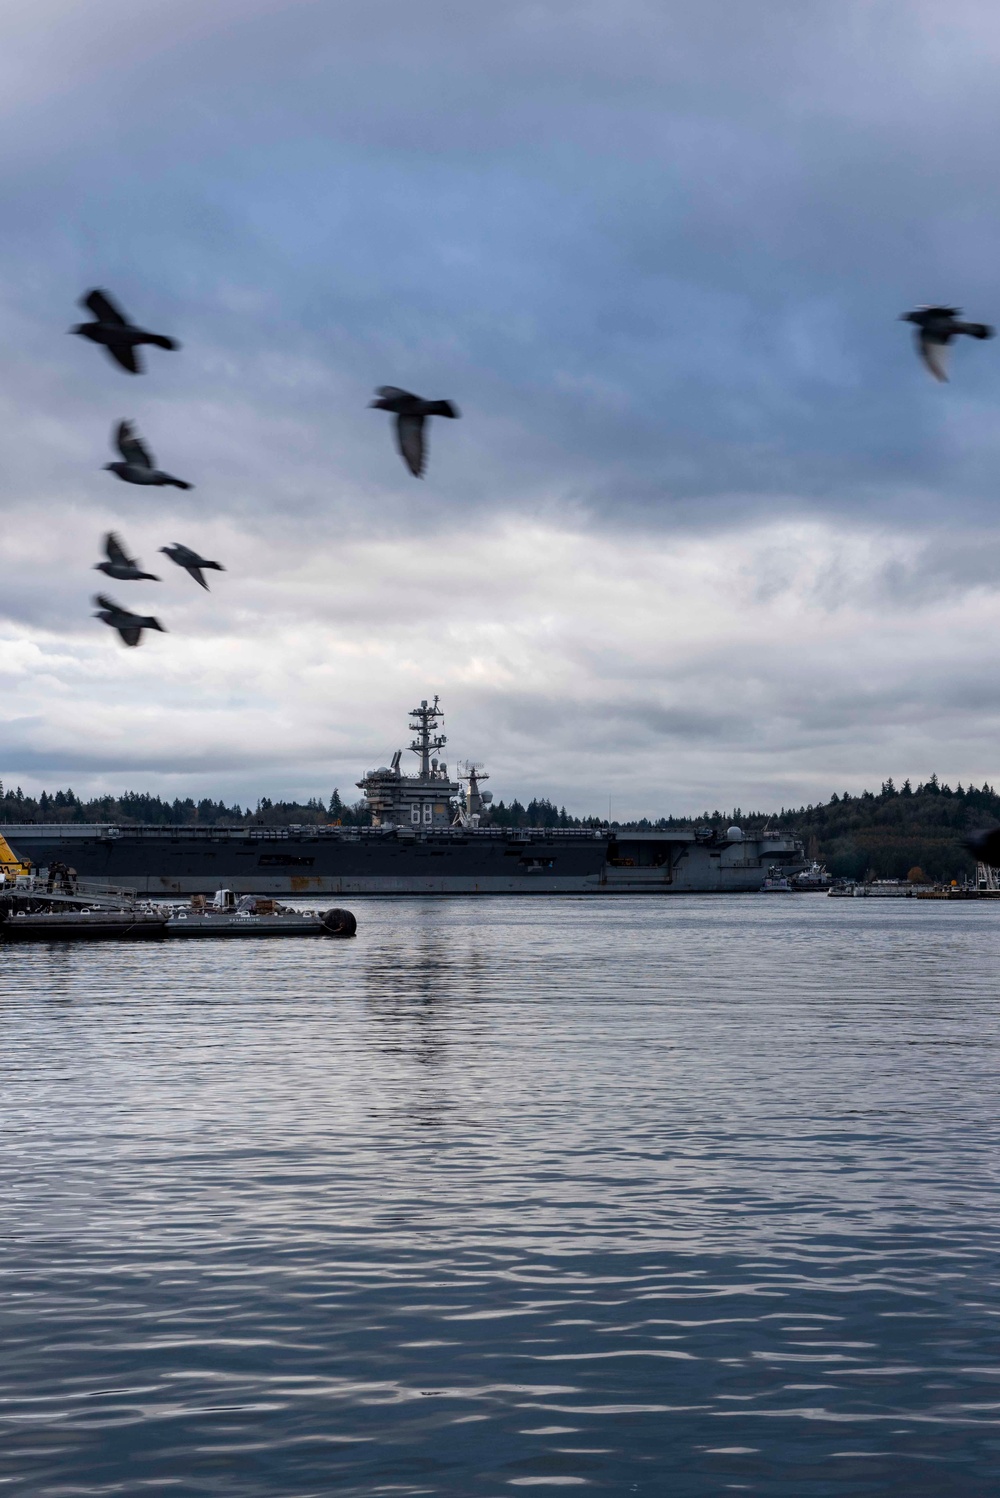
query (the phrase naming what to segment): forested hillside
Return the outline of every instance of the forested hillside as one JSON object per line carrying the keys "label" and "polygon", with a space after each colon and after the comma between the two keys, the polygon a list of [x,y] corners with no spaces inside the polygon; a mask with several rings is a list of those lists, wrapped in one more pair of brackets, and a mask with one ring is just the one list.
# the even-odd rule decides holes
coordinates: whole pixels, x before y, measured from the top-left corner
{"label": "forested hillside", "polygon": [[0,781],[0,823],[37,822],[106,822],[130,825],[259,825],[272,826],[285,824],[314,825],[339,821],[345,824],[365,823],[369,820],[365,803],[345,807],[336,789],[327,804],[316,796],[303,803],[260,799],[255,807],[232,805],[206,798],[196,802],[191,798],[169,801],[153,795],[126,791],[116,798],[111,796],[82,800],[70,789],[53,793],[42,792],[38,798],[25,795],[20,787],[9,791]]}
{"label": "forested hillside", "polygon": [[820,858],[834,875],[859,878],[870,870],[876,877],[905,878],[910,868],[919,867],[934,881],[960,877],[974,871],[975,863],[962,846],[963,835],[970,830],[1000,824],[1000,798],[991,786],[952,789],[932,775],[929,781],[913,789],[908,780],[897,790],[890,778],[877,795],[867,791],[856,797],[834,795],[827,804],[779,814],[774,823],[802,837],[809,852]]}
{"label": "forested hillside", "polygon": [[[877,794],[867,790],[856,796],[834,794],[827,803],[775,812],[713,811],[694,818],[662,818],[625,824],[642,829],[712,825],[721,828],[734,821],[748,828],[769,824],[802,838],[808,855],[823,861],[835,876],[859,878],[866,876],[903,878],[915,867],[934,880],[957,878],[973,871],[974,863],[962,846],[963,835],[970,829],[1000,824],[1000,796],[989,786],[951,789],[934,775],[914,789],[907,780],[898,790],[890,778]],[[0,822],[113,822],[128,824],[211,825],[363,824],[370,820],[363,800],[346,806],[336,789],[327,803],[317,796],[302,803],[260,799],[254,808],[205,799],[166,800],[145,793],[125,792],[118,796],[83,801],[70,790],[27,797],[20,788],[6,791],[0,782]],[[605,823],[600,817],[575,818],[545,798],[496,803],[489,814],[493,825],[523,827],[599,827]]]}
{"label": "forested hillside", "polygon": [[[898,790],[891,778],[883,783],[878,794],[865,789],[859,796],[833,794],[828,802],[774,813],[714,812],[694,821],[721,827],[733,819],[746,827],[768,824],[802,838],[808,856],[825,863],[832,875],[843,877],[905,878],[911,869],[919,868],[932,880],[946,880],[974,872],[975,864],[962,845],[963,837],[969,830],[1000,824],[1000,797],[991,786],[952,788],[934,775],[914,789],[907,779]],[[682,826],[692,823],[673,819],[661,825]]]}

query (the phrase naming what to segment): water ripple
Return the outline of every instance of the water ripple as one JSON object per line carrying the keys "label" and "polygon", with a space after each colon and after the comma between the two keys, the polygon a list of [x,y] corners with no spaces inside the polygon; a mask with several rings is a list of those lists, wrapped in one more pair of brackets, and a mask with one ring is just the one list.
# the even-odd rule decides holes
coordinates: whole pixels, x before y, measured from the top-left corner
{"label": "water ripple", "polygon": [[996,1073],[1000,915],[992,906],[746,899],[359,902],[359,941],[186,949],[10,949],[0,979],[3,1150],[0,1156],[0,1481],[11,1495],[64,1498],[166,1488],[188,1495],[499,1495],[519,1488],[701,1497],[732,1489],[785,1498],[831,1498],[904,1491],[911,1498],[993,1492],[1000,1477],[1000,1327]]}

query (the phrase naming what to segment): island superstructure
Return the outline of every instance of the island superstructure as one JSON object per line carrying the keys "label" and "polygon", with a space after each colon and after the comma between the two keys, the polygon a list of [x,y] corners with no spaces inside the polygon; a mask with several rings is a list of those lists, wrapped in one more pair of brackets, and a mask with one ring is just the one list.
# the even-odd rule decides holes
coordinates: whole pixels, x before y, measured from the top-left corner
{"label": "island superstructure", "polygon": [[410,714],[410,730],[415,736],[408,747],[419,759],[419,774],[406,776],[400,768],[402,750],[395,751],[390,764],[369,772],[356,784],[367,800],[373,827],[389,828],[396,827],[439,829],[450,826],[455,818],[453,800],[461,790],[460,784],[449,779],[446,764],[435,757],[448,741],[440,730],[443,713],[436,695],[431,705],[424,699]]}
{"label": "island superstructure", "polygon": [[594,829],[505,828],[488,825],[491,794],[480,786],[487,776],[480,763],[471,763],[453,780],[440,753],[447,744],[438,697],[411,710],[411,751],[419,761],[416,775],[401,770],[402,750],[357,782],[371,812],[371,826],[156,826],[113,824],[7,824],[1,829],[18,857],[40,869],[57,860],[74,868],[81,879],[98,880],[156,895],[207,893],[224,886],[240,893],[311,895],[661,894],[759,891],[772,868],[789,873],[805,865],[801,845],[792,837],[768,830],[694,828],[636,831],[610,824]]}

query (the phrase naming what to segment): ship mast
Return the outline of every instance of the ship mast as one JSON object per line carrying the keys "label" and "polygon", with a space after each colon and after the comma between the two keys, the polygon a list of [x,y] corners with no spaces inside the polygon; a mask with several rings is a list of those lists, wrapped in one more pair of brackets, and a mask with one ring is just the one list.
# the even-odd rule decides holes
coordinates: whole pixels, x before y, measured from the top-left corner
{"label": "ship mast", "polygon": [[437,695],[430,706],[426,699],[410,712],[410,729],[414,736],[409,748],[419,757],[420,769],[416,775],[404,775],[400,768],[401,749],[396,751],[390,764],[368,771],[357,784],[364,794],[371,812],[373,826],[421,828],[425,831],[449,827],[452,812],[451,798],[460,791],[460,783],[449,781],[446,764],[436,756],[448,741],[440,730],[443,713]]}
{"label": "ship mast", "polygon": [[482,816],[493,799],[492,792],[480,790],[480,782],[490,778],[481,761],[472,761],[466,760],[460,765],[457,777],[460,783],[467,781],[468,785],[464,799],[464,805],[460,802],[456,809],[453,825],[478,827]]}
{"label": "ship mast", "polygon": [[410,729],[416,736],[409,747],[420,759],[420,777],[427,780],[431,771],[430,756],[445,746],[447,739],[445,735],[437,733],[438,720],[443,717],[443,711],[438,707],[439,697],[435,695],[432,706],[428,706],[427,699],[422,700],[419,707],[410,711],[411,720]]}

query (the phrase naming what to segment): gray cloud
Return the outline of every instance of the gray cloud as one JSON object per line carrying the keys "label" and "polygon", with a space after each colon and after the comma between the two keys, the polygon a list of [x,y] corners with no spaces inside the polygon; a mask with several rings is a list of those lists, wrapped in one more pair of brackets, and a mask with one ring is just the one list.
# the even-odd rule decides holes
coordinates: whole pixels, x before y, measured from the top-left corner
{"label": "gray cloud", "polygon": [[[166,396],[199,382],[318,425],[331,392],[319,382],[269,375],[265,349],[296,370],[314,361],[344,402],[361,401],[378,378],[429,380],[461,395],[477,428],[435,472],[435,499],[493,504],[533,483],[555,484],[565,499],[659,523],[704,523],[709,500],[724,524],[756,503],[892,510],[898,487],[949,491],[957,478],[970,504],[989,493],[993,438],[968,424],[958,452],[949,432],[956,411],[998,394],[994,351],[962,350],[960,383],[947,392],[931,388],[893,317],[913,298],[948,293],[990,312],[997,205],[990,197],[988,148],[999,110],[981,63],[997,51],[996,28],[972,11],[950,12],[949,69],[942,68],[933,7],[814,6],[805,32],[785,5],[757,7],[750,27],[731,3],[685,18],[655,7],[511,6],[501,17],[463,15],[451,4],[420,11],[341,6],[336,19],[315,6],[218,8],[208,24],[192,10],[115,17],[129,65],[107,103],[108,57],[71,29],[63,79],[24,111],[46,110],[43,158],[9,165],[10,265],[30,251],[46,319],[68,285],[99,275],[188,339],[188,368],[157,371]],[[363,483],[372,466],[363,451],[342,456],[345,479]]]}
{"label": "gray cloud", "polygon": [[[407,702],[440,685],[477,758],[488,744],[507,787],[585,802],[609,788],[652,810],[710,799],[777,798],[900,770],[907,753],[968,776],[988,770],[995,716],[993,662],[967,616],[992,620],[1000,546],[994,526],[1000,343],[959,348],[953,385],[937,389],[918,365],[897,314],[914,301],[945,296],[1000,322],[994,267],[1000,212],[993,162],[1000,21],[970,0],[737,4],[513,3],[495,12],[434,0],[421,7],[218,0],[212,5],[42,2],[20,18],[1,63],[0,416],[7,436],[0,476],[5,582],[0,598],[0,678],[10,713],[0,774],[146,775],[248,794],[252,778],[324,792],[394,748]],[[89,619],[99,536],[113,525],[148,564],[175,538],[207,549],[231,569],[206,598],[165,562],[154,606],[172,633],[132,658]],[[63,330],[77,319],[73,299],[89,284],[108,284],[136,316],[181,338],[181,355],[151,353],[149,376],[133,382]],[[382,380],[457,399],[464,420],[434,427],[429,478],[418,486],[402,470],[384,419],[364,405]],[[144,496],[101,473],[113,420],[135,417],[161,460],[197,483],[190,495]],[[130,703],[136,743],[121,739]]]}

